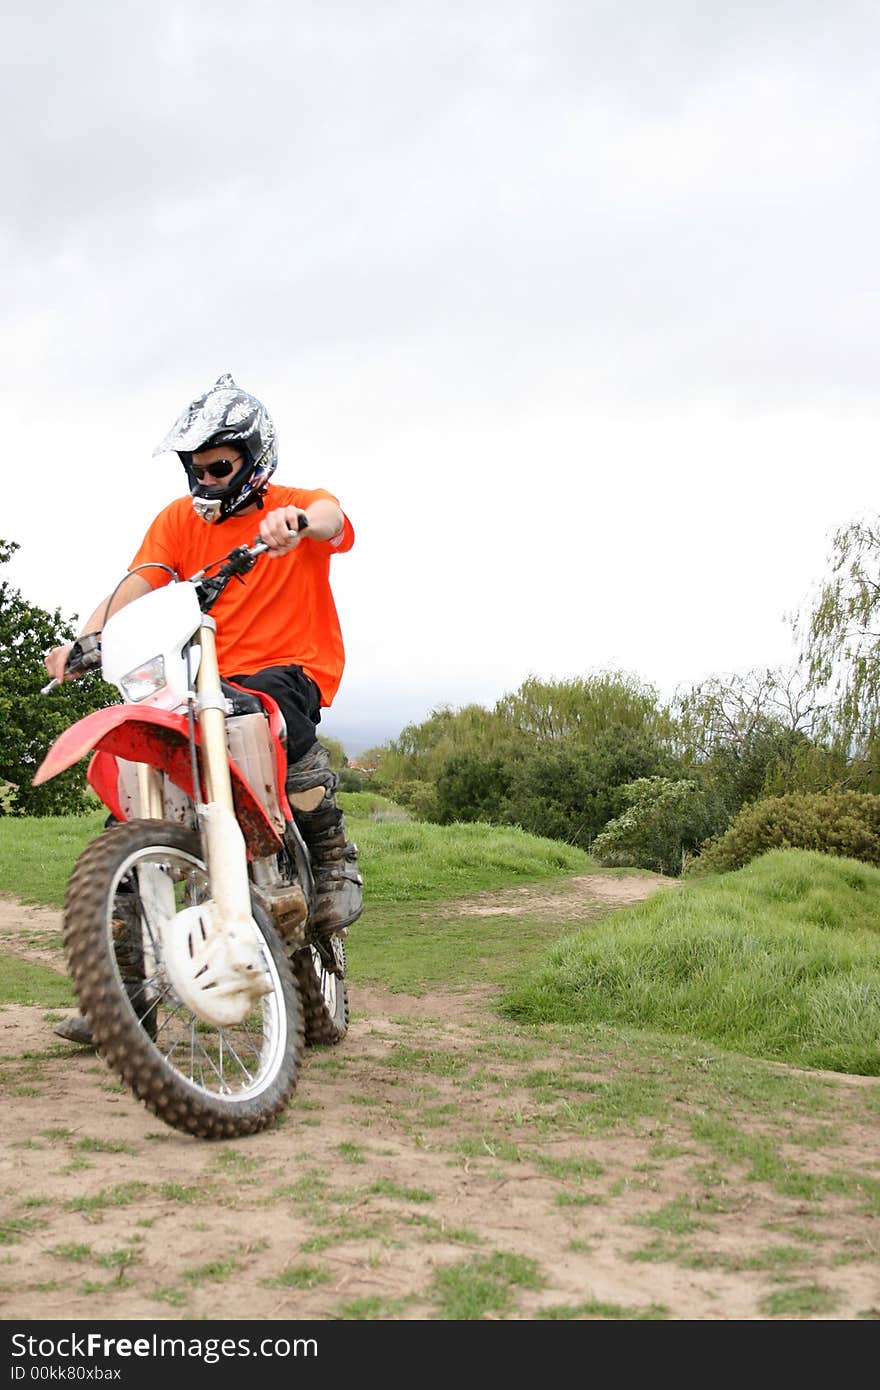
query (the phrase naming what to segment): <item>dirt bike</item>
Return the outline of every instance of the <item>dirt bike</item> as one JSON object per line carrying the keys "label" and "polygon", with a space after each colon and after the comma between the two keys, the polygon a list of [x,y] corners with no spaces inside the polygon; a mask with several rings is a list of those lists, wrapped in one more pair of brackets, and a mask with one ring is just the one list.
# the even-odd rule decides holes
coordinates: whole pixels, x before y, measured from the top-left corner
{"label": "dirt bike", "polygon": [[146,1106],[170,1126],[204,1138],[225,1138],[250,1134],[267,1126],[287,1105],[297,1082],[305,1043],[338,1043],[347,1031],[349,1012],[343,940],[312,933],[309,922],[315,889],[310,857],[285,794],[284,724],[275,700],[220,679],[211,610],[227,583],[248,573],[268,548],[258,537],[186,581],[169,583],[124,606],[106,620],[102,633],[79,638],[68,655],[66,674],[96,669],[121,692],[123,703],[95,711],[67,729],[51,747],[33,781],[42,783],[92,752],[87,780],[111,813],[106,829],[81,853],[67,885],[62,935],[73,985],[98,1052]]}

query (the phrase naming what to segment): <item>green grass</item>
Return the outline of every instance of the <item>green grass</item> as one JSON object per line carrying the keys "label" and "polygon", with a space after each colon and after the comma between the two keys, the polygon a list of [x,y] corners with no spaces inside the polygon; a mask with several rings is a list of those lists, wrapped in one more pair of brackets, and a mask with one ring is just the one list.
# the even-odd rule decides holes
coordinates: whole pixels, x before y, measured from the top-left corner
{"label": "green grass", "polygon": [[[416,822],[374,819],[384,800],[370,793],[345,793],[339,799],[346,810],[348,834],[356,841],[366,884],[367,910],[348,942],[352,973],[365,982],[375,980],[396,991],[422,993],[429,988],[467,988],[482,977],[509,983],[529,960],[537,962],[563,928],[518,917],[468,919],[453,915],[438,923],[434,902],[511,884],[560,878],[593,867],[586,854],[559,842],[541,839],[514,828],[502,829],[476,825],[436,826]],[[30,903],[60,907],[70,870],[83,849],[103,828],[104,812],[69,818],[0,818],[0,893],[11,893]],[[65,975],[0,954],[0,1002],[39,1004],[46,1008],[73,1008],[75,1000]]]}
{"label": "green grass", "polygon": [[401,903],[452,898],[489,888],[586,872],[595,865],[584,852],[560,842],[537,837],[515,828],[499,828],[477,824],[433,825],[422,822],[378,822],[353,816],[346,819],[349,835],[356,841],[369,903]]}
{"label": "green grass", "polygon": [[48,1009],[69,1008],[75,1006],[75,996],[68,978],[44,965],[26,961],[11,955],[0,953],[0,1005],[10,1003],[33,1005]]}
{"label": "green grass", "polygon": [[403,807],[384,795],[371,791],[364,790],[355,792],[338,792],[338,802],[348,818],[355,817],[362,819],[408,821],[412,818],[409,812]]}
{"label": "green grass", "polygon": [[839,1299],[832,1291],[814,1284],[791,1287],[772,1293],[760,1300],[759,1309],[766,1317],[807,1318],[817,1315],[832,1313],[839,1304]]}
{"label": "green grass", "polygon": [[861,863],[805,851],[785,850],[766,855],[737,872],[658,895],[558,944],[534,979],[510,991],[501,1008],[508,1017],[530,1023],[609,1024],[686,1035],[738,1052],[806,1067],[880,1076],[880,870]]}
{"label": "green grass", "polygon": [[512,985],[522,974],[539,968],[553,942],[571,932],[571,922],[555,922],[520,914],[471,916],[439,908],[432,902],[399,905],[374,903],[367,888],[366,910],[345,943],[353,978],[398,992],[421,994],[428,990],[468,991],[482,984]]}
{"label": "green grass", "polygon": [[543,1320],[665,1320],[668,1316],[668,1309],[663,1305],[653,1304],[642,1307],[632,1307],[595,1300],[590,1300],[582,1303],[570,1305],[558,1305],[544,1308],[535,1316]]}
{"label": "green grass", "polygon": [[330,1281],[331,1275],[329,1271],[316,1266],[306,1264],[290,1265],[272,1278],[260,1280],[261,1284],[267,1287],[276,1287],[298,1289],[309,1289]]}
{"label": "green grass", "polygon": [[408,1202],[422,1203],[434,1201],[434,1194],[423,1189],[406,1187],[386,1179],[381,1179],[368,1186],[367,1191],[371,1194],[396,1198]]}
{"label": "green grass", "polygon": [[[482,1185],[490,1212],[505,1197],[498,1180],[542,1178],[529,1189],[563,1231],[557,1248],[585,1254],[624,1208],[632,1259],[648,1271],[660,1261],[716,1277],[748,1274],[762,1317],[822,1317],[835,1311],[834,1268],[846,1260],[877,1260],[869,1226],[880,1212],[880,1172],[861,1152],[849,1159],[836,1122],[855,1113],[861,1126],[880,1118],[877,1087],[836,1086],[825,1077],[754,1062],[746,1053],[787,1058],[780,1047],[812,1043],[803,1020],[819,1020],[825,1051],[859,1041],[850,1026],[864,1007],[875,1052],[880,1032],[870,990],[876,988],[880,874],[859,864],[789,850],[734,874],[671,889],[638,908],[598,913],[578,938],[567,924],[519,915],[481,917],[459,913],[450,896],[506,883],[557,879],[590,866],[583,856],[564,869],[556,859],[567,847],[544,842],[530,861],[530,837],[501,832],[518,861],[513,871],[488,827],[422,827],[346,807],[351,836],[376,835],[369,863],[387,893],[398,882],[402,901],[371,899],[368,868],[368,909],[349,938],[352,979],[414,992],[514,985],[536,975],[547,984],[525,1026],[498,1025],[493,992],[447,1036],[414,1015],[364,1029],[369,1057],[313,1055],[308,1064],[324,1100],[295,1102],[290,1114],[332,1106],[334,1083],[384,1107],[331,1149],[336,1185],[309,1152],[300,1156],[294,1183],[257,1198],[252,1189],[267,1162],[259,1145],[226,1144],[206,1150],[201,1183],[172,1182],[174,1166],[159,1169],[150,1183],[122,1182],[56,1205],[60,1212],[79,1212],[90,1235],[105,1221],[106,1238],[92,1245],[61,1244],[48,1198],[22,1196],[0,1233],[11,1267],[38,1239],[67,1288],[106,1297],[144,1274],[141,1253],[124,1248],[108,1229],[120,1207],[129,1228],[164,1219],[159,1202],[185,1204],[189,1220],[223,1208],[222,1193],[271,1204],[289,1201],[301,1230],[258,1285],[278,1291],[320,1290],[334,1317],[377,1319],[410,1316],[415,1301],[436,1319],[655,1320],[678,1314],[645,1299],[628,1306],[547,1288],[531,1259],[494,1250],[499,1234],[446,1226],[438,1193],[416,1184],[433,1170],[412,1169],[412,1184],[376,1178],[380,1122],[418,1136],[420,1148]],[[432,1269],[412,1292],[347,1298],[338,1271],[352,1242],[370,1242],[361,1262],[381,1270],[401,1243],[431,1242]],[[247,1262],[224,1243],[178,1274],[174,1285],[150,1289],[157,1316],[182,1316],[200,1289],[213,1296],[248,1275]],[[44,1161],[93,1158],[100,1174],[117,1175],[111,1155],[139,1150],[78,1129],[41,1128],[39,1141],[10,1139],[10,1144],[45,1149]],[[733,1255],[723,1239],[755,1200],[771,1195],[780,1235],[763,1234]],[[46,1080],[65,1046],[56,1044],[3,1062],[3,1085]],[[58,976],[36,972],[14,985],[41,1002]],[[836,1241],[840,1214],[863,1221],[865,1243]],[[424,851],[423,898],[410,899],[412,862]],[[829,1009],[856,977],[869,984],[844,1010]],[[489,882],[475,852],[491,843],[499,854]],[[612,1132],[623,1133],[633,1153],[623,1164],[613,1160]],[[823,1231],[820,1258],[793,1222]],[[671,1197],[661,1165],[675,1161],[678,1177]],[[582,996],[601,995],[602,1010],[582,1012]],[[179,1138],[147,1129],[143,1137],[178,1144]],[[563,935],[568,938],[548,964],[547,953]]]}
{"label": "green grass", "polygon": [[[374,793],[343,793],[350,834],[358,841],[366,882],[367,909],[348,943],[353,978],[402,992],[423,993],[429,989],[468,990],[481,983],[508,988],[502,1011],[519,1022],[603,1025],[695,1039],[731,1051],[804,1066],[870,1075],[880,1075],[880,870],[858,862],[802,851],[775,851],[735,873],[686,884],[628,909],[600,915],[575,937],[568,924],[516,915],[470,916],[454,911],[453,900],[485,888],[540,881],[551,883],[593,866],[582,851],[517,830],[479,825],[435,826],[413,821],[377,818],[390,811]],[[68,873],[80,850],[103,826],[101,811],[77,818],[0,818],[0,888],[34,902],[59,903]],[[73,997],[64,975],[5,955],[0,976],[0,1002],[26,1002],[48,1008],[71,1008]]]}
{"label": "green grass", "polygon": [[[375,818],[379,799],[374,793],[341,794],[349,836],[356,841],[370,903],[398,903],[455,897],[494,887],[583,872],[595,866],[585,853],[566,844],[533,836],[515,828],[498,828],[476,824],[439,826],[418,822]],[[83,849],[104,829],[105,810],[78,817],[0,817],[0,891],[30,903],[60,907],[70,872]]]}
{"label": "green grass", "polygon": [[504,1316],[513,1310],[517,1288],[540,1289],[545,1282],[535,1262],[529,1258],[505,1252],[496,1252],[485,1257],[476,1257],[458,1264],[440,1267],[435,1272],[430,1296],[441,1318],[447,1320],[478,1320],[488,1317]]}
{"label": "green grass", "polygon": [[82,816],[66,817],[0,817],[0,893],[10,894],[27,903],[60,906],[63,902],[65,887],[74,863],[86,846],[103,828],[107,813],[103,808]]}
{"label": "green grass", "polygon": [[241,1263],[234,1259],[222,1261],[212,1261],[199,1266],[181,1270],[179,1276],[183,1280],[191,1284],[198,1284],[216,1282],[224,1282],[241,1271]]}
{"label": "green grass", "polygon": [[[348,942],[353,977],[401,992],[423,993],[427,988],[470,988],[476,979],[509,984],[528,963],[538,964],[550,943],[567,928],[518,916],[469,918],[451,914],[439,921],[434,903],[487,889],[528,882],[555,880],[595,867],[582,851],[511,828],[470,825],[441,826],[374,818],[393,805],[372,793],[345,793],[339,798],[346,811],[348,834],[356,841],[366,884],[366,912]],[[0,890],[30,902],[60,907],[68,874],[81,851],[103,829],[104,812],[69,818],[0,818]],[[65,976],[1,958],[4,968],[0,982],[0,1002],[39,1003],[48,1008],[71,1008],[75,1002]]]}

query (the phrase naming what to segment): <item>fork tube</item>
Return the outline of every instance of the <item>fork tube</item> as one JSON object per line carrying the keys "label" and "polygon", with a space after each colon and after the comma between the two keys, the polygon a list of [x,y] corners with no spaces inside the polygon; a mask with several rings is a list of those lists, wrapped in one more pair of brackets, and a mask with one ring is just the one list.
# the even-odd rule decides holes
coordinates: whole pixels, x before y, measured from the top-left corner
{"label": "fork tube", "polygon": [[164,804],[163,785],[161,773],[149,764],[137,763],[136,767],[138,792],[140,805],[139,810],[140,816],[151,819],[161,819],[164,814]]}
{"label": "fork tube", "polygon": [[198,714],[203,754],[203,769],[205,784],[205,801],[233,810],[233,802],[226,741],[226,716],[221,704],[223,699],[216,653],[215,622],[210,616],[204,615],[200,631],[201,656],[197,680],[197,691],[201,701],[205,701]]}
{"label": "fork tube", "polygon": [[[247,854],[244,836],[235,816],[226,740],[226,717],[216,653],[214,620],[205,614],[200,630],[201,654],[197,686],[205,801],[200,810],[215,916],[219,930],[227,935],[226,948],[233,953],[227,959],[255,980],[265,978],[253,936]],[[263,985],[257,985],[253,999],[263,992]]]}

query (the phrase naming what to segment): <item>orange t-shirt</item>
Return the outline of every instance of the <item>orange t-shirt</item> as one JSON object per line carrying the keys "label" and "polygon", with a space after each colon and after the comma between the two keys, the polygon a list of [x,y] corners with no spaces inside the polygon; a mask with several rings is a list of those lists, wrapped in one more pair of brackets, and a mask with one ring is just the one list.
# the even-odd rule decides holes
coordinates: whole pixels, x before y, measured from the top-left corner
{"label": "orange t-shirt", "polygon": [[[270,666],[299,665],[319,686],[324,707],[330,705],[337,691],[344,666],[344,646],[329,577],[330,558],[353,547],[354,529],[346,516],[342,532],[330,542],[304,538],[294,552],[274,559],[262,554],[242,583],[232,578],[210,612],[217,622],[217,651],[221,675],[249,674]],[[187,579],[213,561],[222,560],[233,547],[252,544],[258,532],[261,512],[230,518],[219,524],[207,524],[194,513],[189,496],[172,501],[153,521],[129,569],[152,562],[168,565],[180,579]],[[329,491],[299,489],[270,484],[263,498],[266,511],[291,504],[303,510],[320,497],[339,502]],[[167,571],[147,568],[140,573],[154,589],[171,581]]]}

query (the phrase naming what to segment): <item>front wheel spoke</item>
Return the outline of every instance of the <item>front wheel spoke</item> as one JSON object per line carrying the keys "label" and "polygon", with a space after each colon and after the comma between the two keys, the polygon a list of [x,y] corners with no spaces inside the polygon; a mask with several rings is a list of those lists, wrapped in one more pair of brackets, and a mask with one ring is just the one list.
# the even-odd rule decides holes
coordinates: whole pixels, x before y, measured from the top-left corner
{"label": "front wheel spoke", "polygon": [[214,1073],[221,1088],[231,1092],[232,1088],[225,1079],[223,1072],[223,1052],[221,1047],[225,1038],[227,1050],[239,1064],[241,1071],[249,1083],[253,1083],[253,1077],[247,1068],[243,1065],[226,1037],[224,1030],[219,1029],[218,1033],[220,1041],[220,1062],[219,1066],[198,1036],[194,1023],[191,1032],[192,1044],[197,1043],[203,1059],[210,1071]]}
{"label": "front wheel spoke", "polygon": [[131,878],[131,886],[138,912],[138,917],[149,938],[149,943],[155,959],[159,959],[157,939],[157,934],[155,933],[142,897],[137,875],[133,874]]}
{"label": "front wheel spoke", "polygon": [[[183,1005],[178,1001],[164,1017],[158,1027],[157,1032],[157,1036],[166,1030],[170,1032],[171,1026],[183,1009]],[[157,1001],[157,1007],[171,996],[171,985],[166,985],[162,990]],[[167,1055],[169,1057],[178,1044],[175,1042]]]}
{"label": "front wheel spoke", "polygon": [[[254,1079],[254,1075],[238,1053],[223,1030],[220,1030],[221,1048],[224,1041],[225,1041],[227,1051],[238,1065],[239,1069],[249,1084],[253,1084]],[[259,1054],[254,1047],[255,1056],[258,1058]]]}
{"label": "front wheel spoke", "polygon": [[189,1077],[190,1081],[195,1081],[195,1073],[194,1075],[196,1053],[197,1031],[197,1027],[195,1017],[191,1015],[190,1032],[190,1056]]}
{"label": "front wheel spoke", "polygon": [[[218,1055],[216,1060],[198,1032],[198,1020],[191,1013],[187,1036],[189,1063],[183,1066],[190,1081],[208,1090],[211,1080],[216,1088],[230,1094],[235,1090],[227,1078],[226,1060],[235,1063],[245,1082],[251,1086],[255,1080],[255,1074],[232,1043],[226,1030],[217,1029],[217,1043]],[[167,1062],[179,1065],[174,1059],[185,1039],[178,1037],[161,1053]],[[157,1045],[161,1033],[169,1027],[175,1015],[180,1014],[183,1007],[179,1003],[173,1013],[165,1018],[157,1031]],[[259,1061],[261,1052],[254,1044],[250,1043],[255,1059]]]}

